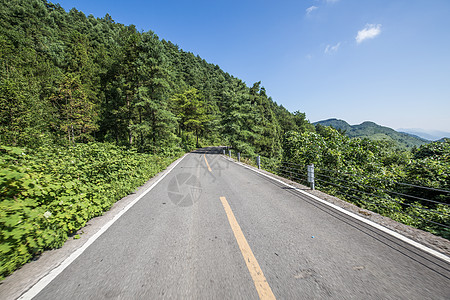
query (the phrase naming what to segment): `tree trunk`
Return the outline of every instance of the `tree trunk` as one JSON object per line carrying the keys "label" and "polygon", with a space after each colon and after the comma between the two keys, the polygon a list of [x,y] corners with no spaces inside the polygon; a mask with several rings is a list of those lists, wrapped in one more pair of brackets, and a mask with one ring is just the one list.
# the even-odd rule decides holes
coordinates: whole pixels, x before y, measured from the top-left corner
{"label": "tree trunk", "polygon": [[[126,100],[128,112],[128,125],[130,125],[131,121],[131,109],[130,104],[129,95],[126,95]],[[129,133],[129,145],[131,145],[133,144],[133,140],[132,131],[129,127],[128,129]]]}
{"label": "tree trunk", "polygon": [[[140,147],[142,152],[143,151],[144,145],[144,140],[142,132],[142,129],[141,129],[139,134],[140,136],[140,140],[139,144],[140,142],[139,149]],[[139,124],[142,125],[142,108],[140,108],[138,109],[139,115]]]}
{"label": "tree trunk", "polygon": [[196,145],[197,149],[199,146],[199,142],[198,129],[196,129],[196,136],[197,140]]}

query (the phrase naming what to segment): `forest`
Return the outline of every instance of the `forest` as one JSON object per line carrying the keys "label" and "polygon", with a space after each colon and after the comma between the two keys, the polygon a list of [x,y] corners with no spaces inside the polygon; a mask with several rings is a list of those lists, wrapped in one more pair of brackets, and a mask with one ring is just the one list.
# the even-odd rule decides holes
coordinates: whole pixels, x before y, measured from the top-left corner
{"label": "forest", "polygon": [[[393,144],[362,139],[350,139],[332,128],[312,125],[301,111],[290,112],[271,98],[260,82],[248,84],[169,41],[161,39],[152,31],[140,32],[132,25],[128,26],[115,22],[111,16],[96,18],[74,9],[67,12],[59,5],[43,0],[0,0],[0,278],[6,276],[44,250],[59,247],[71,237],[93,217],[100,215],[116,201],[136,188],[186,152],[206,145],[226,145],[248,157],[259,155],[271,161],[270,169],[276,173],[285,162],[305,166],[312,163],[327,177],[335,170],[367,176],[371,179],[352,179],[354,184],[371,184],[383,189],[392,188],[397,192],[416,193],[411,187],[394,187],[392,182],[399,181],[450,191],[450,141],[431,143],[409,151],[400,150]],[[437,210],[438,214],[430,212],[428,217],[438,223],[449,225],[449,194],[421,192],[420,197],[432,199],[446,204],[429,204],[417,199],[402,200],[389,196],[397,202],[387,203],[383,207],[368,203],[366,198],[349,190],[345,195],[332,179],[317,186],[323,190],[406,223],[449,238],[449,227],[440,227],[405,216],[402,212],[411,208],[406,203]],[[412,210],[409,214],[423,214],[422,210]]]}
{"label": "forest", "polygon": [[100,215],[116,201],[143,183],[185,152],[206,145],[228,145],[249,155],[280,156],[284,131],[314,129],[300,112],[291,113],[268,97],[260,81],[250,86],[190,52],[186,52],[171,42],[160,39],[154,32],[139,32],[133,25],[127,26],[117,23],[108,15],[102,18],[90,17],[75,9],[66,12],[60,5],[43,0],[0,0],[0,228],[0,277],[7,275],[43,250],[60,246],[91,218]]}
{"label": "forest", "polygon": [[51,143],[63,144],[93,142],[109,142],[117,145],[136,148],[139,152],[166,153],[181,150],[189,150],[201,145],[224,143],[242,151],[269,156],[279,154],[281,138],[284,132],[310,126],[302,113],[291,113],[268,97],[260,82],[254,83],[249,87],[243,82],[193,54],[182,50],[175,44],[161,39],[153,32],[138,32],[133,25],[127,26],[117,23],[108,15],[100,19],[73,9],[68,13],[57,4],[39,0],[26,1],[16,0],[11,1],[1,0],[0,36],[1,78],[0,95],[1,143],[16,146],[36,146]]}

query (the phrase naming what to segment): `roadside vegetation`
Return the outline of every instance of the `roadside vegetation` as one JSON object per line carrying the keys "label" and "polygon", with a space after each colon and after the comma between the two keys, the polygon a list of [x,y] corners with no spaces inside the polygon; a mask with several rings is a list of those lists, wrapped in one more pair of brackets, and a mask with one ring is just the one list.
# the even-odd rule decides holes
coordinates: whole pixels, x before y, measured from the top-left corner
{"label": "roadside vegetation", "polygon": [[192,53],[183,51],[176,44],[160,39],[154,32],[139,32],[133,25],[127,26],[117,23],[108,15],[102,18],[87,16],[75,9],[66,12],[60,5],[43,0],[0,0],[0,273],[0,277],[6,276],[44,250],[59,247],[91,218],[100,215],[116,201],[159,172],[182,153],[204,145],[232,145],[235,149],[272,156],[280,156],[282,135],[287,129],[302,130],[304,126],[312,128],[302,113],[291,113],[268,97],[259,81],[250,86]]}
{"label": "roadside vegetation", "polygon": [[[318,125],[315,132],[290,132],[286,134],[283,146],[283,160],[298,169],[305,171],[307,165],[314,164],[315,168],[316,187],[325,192],[408,225],[428,231],[450,240],[450,139],[443,142],[435,142],[423,145],[410,151],[400,151],[395,145],[382,141],[372,141],[368,139],[350,138],[331,127],[325,127]],[[281,172],[272,166],[272,169],[289,177],[289,172]]]}
{"label": "roadside vegetation", "polygon": [[35,149],[1,146],[0,154],[0,277],[6,276],[32,258],[45,250],[59,247],[91,218],[101,215],[118,200],[131,193],[139,186],[169,165],[176,157],[147,154],[105,143],[88,143],[84,144],[76,144],[70,147],[52,146],[45,146]]}

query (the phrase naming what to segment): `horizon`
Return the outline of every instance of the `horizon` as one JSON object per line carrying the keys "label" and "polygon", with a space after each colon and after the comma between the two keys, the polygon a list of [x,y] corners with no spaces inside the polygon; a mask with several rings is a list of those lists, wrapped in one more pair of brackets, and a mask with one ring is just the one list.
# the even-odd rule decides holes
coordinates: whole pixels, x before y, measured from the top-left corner
{"label": "horizon", "polygon": [[419,128],[426,130],[450,132],[450,86],[447,81],[450,76],[450,37],[445,29],[450,27],[450,2],[441,0],[434,1],[432,6],[423,1],[389,0],[378,1],[334,0],[313,0],[300,3],[292,0],[273,3],[269,1],[244,1],[210,2],[198,0],[187,3],[180,1],[153,2],[133,0],[111,4],[109,1],[64,0],[56,1],[67,11],[74,7],[85,14],[101,18],[108,13],[116,22],[126,25],[134,24],[139,31],[153,31],[162,39],[171,41],[185,51],[192,52],[251,86],[255,82],[260,81],[274,101],[292,112],[298,110],[305,113],[310,122],[332,118],[342,119],[354,124],[370,120],[391,128]]}
{"label": "horizon", "polygon": [[419,128],[393,128],[383,124],[378,123],[372,120],[366,120],[362,122],[356,123],[350,123],[345,120],[336,118],[327,118],[329,119],[318,120],[310,123],[314,124],[320,122],[333,120],[342,121],[346,122],[348,125],[353,126],[360,125],[366,122],[376,123],[376,125],[389,128],[401,133],[406,133],[410,135],[414,135],[427,140],[432,141],[436,141],[441,139],[446,138],[450,139],[450,132],[443,131],[437,130],[427,130]]}

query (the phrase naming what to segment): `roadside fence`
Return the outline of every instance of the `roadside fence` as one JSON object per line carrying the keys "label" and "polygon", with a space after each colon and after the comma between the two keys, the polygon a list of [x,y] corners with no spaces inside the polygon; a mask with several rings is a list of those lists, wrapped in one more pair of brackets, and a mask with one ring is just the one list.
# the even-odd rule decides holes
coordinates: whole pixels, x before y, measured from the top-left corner
{"label": "roadside fence", "polygon": [[254,155],[248,155],[227,149],[226,155],[238,161],[270,172],[291,180],[308,186],[312,189],[316,188],[322,191],[354,203],[359,206],[381,214],[406,224],[423,229],[450,239],[450,191],[436,188],[423,186],[381,178],[370,177],[363,174],[352,174],[337,170],[330,170],[312,165],[300,165],[295,163]]}

